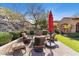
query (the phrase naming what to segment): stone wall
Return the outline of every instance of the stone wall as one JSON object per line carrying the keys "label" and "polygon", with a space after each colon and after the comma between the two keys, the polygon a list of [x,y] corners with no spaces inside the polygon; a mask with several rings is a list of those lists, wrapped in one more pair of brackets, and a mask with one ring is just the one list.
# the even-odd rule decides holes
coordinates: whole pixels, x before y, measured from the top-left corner
{"label": "stone wall", "polygon": [[19,38],[11,42],[0,47],[0,55],[5,55],[11,52],[12,52],[13,45],[19,42],[22,38],[22,37]]}

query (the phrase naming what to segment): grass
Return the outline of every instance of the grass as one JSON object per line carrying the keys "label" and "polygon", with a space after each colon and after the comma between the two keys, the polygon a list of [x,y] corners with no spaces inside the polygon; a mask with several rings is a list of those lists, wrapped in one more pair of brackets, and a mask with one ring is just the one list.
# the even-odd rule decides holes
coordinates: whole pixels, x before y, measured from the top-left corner
{"label": "grass", "polygon": [[79,52],[79,41],[77,40],[66,37],[65,37],[61,35],[56,35],[55,37],[60,41],[74,50],[78,52]]}

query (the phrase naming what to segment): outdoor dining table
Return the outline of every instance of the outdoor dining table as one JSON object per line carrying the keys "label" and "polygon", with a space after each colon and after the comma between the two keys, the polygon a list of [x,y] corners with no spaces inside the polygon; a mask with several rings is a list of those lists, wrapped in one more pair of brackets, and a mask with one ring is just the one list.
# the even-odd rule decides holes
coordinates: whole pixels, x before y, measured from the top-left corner
{"label": "outdoor dining table", "polygon": [[46,46],[50,47],[54,47],[56,45],[52,42],[48,41],[44,43],[46,43]]}

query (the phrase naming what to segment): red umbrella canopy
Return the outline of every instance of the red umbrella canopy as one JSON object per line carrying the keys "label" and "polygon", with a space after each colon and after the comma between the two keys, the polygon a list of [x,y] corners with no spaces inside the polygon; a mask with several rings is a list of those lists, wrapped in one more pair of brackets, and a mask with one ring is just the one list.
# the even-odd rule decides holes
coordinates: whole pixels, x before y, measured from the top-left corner
{"label": "red umbrella canopy", "polygon": [[54,29],[53,22],[54,24],[53,20],[53,16],[51,10],[48,15],[48,30],[50,33],[54,31]]}

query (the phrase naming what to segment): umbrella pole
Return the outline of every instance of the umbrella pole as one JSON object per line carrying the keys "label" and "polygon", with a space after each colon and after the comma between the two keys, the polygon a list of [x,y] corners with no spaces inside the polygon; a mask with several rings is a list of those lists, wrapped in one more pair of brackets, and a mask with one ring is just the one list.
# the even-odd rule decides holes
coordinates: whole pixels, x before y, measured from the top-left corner
{"label": "umbrella pole", "polygon": [[[50,33],[50,48],[51,46],[51,42],[52,38],[52,33]],[[50,49],[50,56],[53,56],[53,53],[51,48]]]}
{"label": "umbrella pole", "polygon": [[50,35],[50,48],[51,46],[51,38],[52,40],[51,36],[51,32]]}

